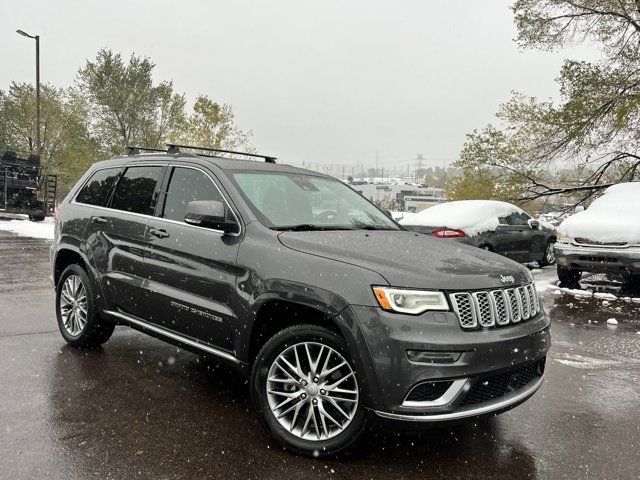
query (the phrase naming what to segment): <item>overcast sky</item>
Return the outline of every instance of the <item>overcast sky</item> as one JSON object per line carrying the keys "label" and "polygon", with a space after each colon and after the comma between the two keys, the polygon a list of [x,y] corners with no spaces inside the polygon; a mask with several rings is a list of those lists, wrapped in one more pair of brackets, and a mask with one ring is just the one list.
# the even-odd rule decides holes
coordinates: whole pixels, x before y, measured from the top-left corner
{"label": "overcast sky", "polygon": [[129,56],[133,52],[151,57],[156,64],[156,80],[173,80],[175,89],[191,99],[201,93],[234,106],[240,127],[254,132],[253,143],[257,149],[291,163],[350,164],[374,164],[377,150],[382,165],[403,167],[420,152],[432,166],[456,160],[467,132],[491,122],[498,105],[508,99],[512,89],[547,98],[558,94],[554,82],[563,58],[596,55],[588,50],[554,53],[518,50],[512,40],[516,34],[509,0],[326,1],[288,0],[253,1],[231,0],[138,1],[134,0],[72,1],[3,0],[0,4],[0,88],[5,90],[11,81],[33,81],[33,42],[14,33],[19,28],[41,36],[41,81],[65,87],[72,83],[80,66],[105,46]]}

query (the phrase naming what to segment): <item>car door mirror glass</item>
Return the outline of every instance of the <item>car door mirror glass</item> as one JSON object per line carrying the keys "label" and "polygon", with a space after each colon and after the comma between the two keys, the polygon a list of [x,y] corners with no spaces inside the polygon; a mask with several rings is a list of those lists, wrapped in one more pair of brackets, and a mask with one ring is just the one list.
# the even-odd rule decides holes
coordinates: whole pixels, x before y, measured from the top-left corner
{"label": "car door mirror glass", "polygon": [[540,223],[539,221],[534,219],[530,219],[528,222],[530,227],[533,229],[537,229],[540,227]]}
{"label": "car door mirror glass", "polygon": [[223,231],[229,233],[237,231],[237,223],[227,220],[227,213],[225,204],[223,202],[214,200],[201,200],[199,201],[192,201],[188,203],[186,210],[184,221],[189,224]]}

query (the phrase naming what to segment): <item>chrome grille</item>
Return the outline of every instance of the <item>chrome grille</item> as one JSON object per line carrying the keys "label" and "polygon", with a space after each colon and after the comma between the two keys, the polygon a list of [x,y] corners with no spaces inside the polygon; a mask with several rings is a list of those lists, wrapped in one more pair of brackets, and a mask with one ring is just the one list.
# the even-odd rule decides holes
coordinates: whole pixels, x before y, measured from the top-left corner
{"label": "chrome grille", "polygon": [[470,294],[468,293],[455,293],[450,296],[455,311],[463,328],[475,328],[477,325],[477,316],[475,307]]}
{"label": "chrome grille", "polygon": [[526,320],[535,316],[540,312],[540,303],[534,284],[530,284],[519,287],[486,291],[479,291],[471,293],[465,292],[450,293],[450,297],[454,311],[458,317],[462,328],[467,329],[482,327],[504,326]]}

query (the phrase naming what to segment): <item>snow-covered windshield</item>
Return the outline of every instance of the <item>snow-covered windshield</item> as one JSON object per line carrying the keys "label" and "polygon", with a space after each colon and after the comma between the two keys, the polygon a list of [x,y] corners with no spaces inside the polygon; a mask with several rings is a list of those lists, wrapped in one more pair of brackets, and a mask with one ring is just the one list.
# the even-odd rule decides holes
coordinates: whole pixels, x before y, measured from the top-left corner
{"label": "snow-covered windshield", "polygon": [[256,216],[266,227],[282,230],[384,229],[398,230],[398,226],[386,215],[356,192],[339,181],[317,176],[279,172],[236,171],[231,176]]}

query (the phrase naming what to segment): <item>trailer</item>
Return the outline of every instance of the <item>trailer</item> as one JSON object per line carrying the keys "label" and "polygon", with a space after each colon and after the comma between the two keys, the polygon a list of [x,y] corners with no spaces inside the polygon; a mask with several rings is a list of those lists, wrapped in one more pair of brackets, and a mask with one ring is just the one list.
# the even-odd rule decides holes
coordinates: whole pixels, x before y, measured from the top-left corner
{"label": "trailer", "polygon": [[47,216],[54,214],[56,204],[57,188],[57,176],[43,173],[39,156],[31,154],[21,159],[16,151],[6,150],[0,159],[0,213],[25,214],[33,221],[42,221]]}

